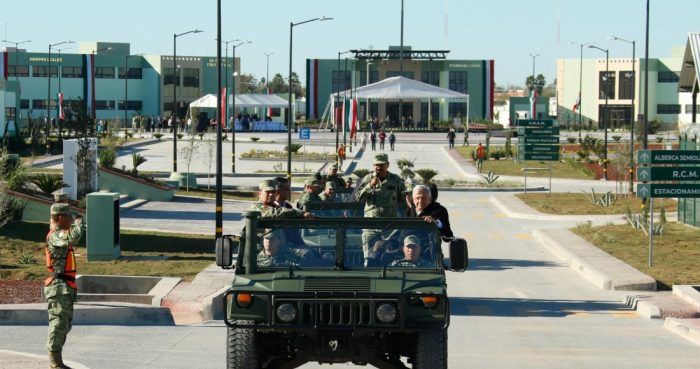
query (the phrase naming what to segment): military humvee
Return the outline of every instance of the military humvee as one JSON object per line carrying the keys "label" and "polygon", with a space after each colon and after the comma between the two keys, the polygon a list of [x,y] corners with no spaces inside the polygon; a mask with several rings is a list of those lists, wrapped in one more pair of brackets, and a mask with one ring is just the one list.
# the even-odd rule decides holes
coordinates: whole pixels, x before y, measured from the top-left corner
{"label": "military humvee", "polygon": [[[224,314],[227,327],[227,368],[296,368],[308,362],[369,364],[379,368],[405,368],[402,358],[414,368],[447,368],[447,331],[450,321],[450,306],[446,288],[445,270],[464,271],[467,266],[467,245],[463,238],[450,242],[450,266],[444,259],[439,235],[435,226],[416,218],[317,218],[312,220],[260,219],[258,212],[246,212],[246,228],[237,248],[228,236],[216,242],[217,264],[224,268],[235,268],[236,276],[232,286],[224,295]],[[287,245],[279,240],[303,240]]]}

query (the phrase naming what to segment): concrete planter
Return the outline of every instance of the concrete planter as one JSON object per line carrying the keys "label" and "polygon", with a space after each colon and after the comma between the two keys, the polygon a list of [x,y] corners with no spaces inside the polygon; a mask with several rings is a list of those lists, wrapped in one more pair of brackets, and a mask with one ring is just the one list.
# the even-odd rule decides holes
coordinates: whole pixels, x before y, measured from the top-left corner
{"label": "concrete planter", "polygon": [[169,186],[163,186],[153,183],[108,169],[104,168],[98,168],[98,186],[99,190],[105,190],[111,192],[115,192],[127,195],[134,199],[142,199],[150,201],[170,201],[174,195],[174,189]]}
{"label": "concrete planter", "polygon": [[[22,221],[33,222],[41,222],[48,223],[50,216],[50,208],[53,203],[52,201],[43,198],[12,191],[8,191],[8,195],[25,200],[26,204],[22,217]],[[71,206],[71,210],[84,216],[86,211],[83,209]]]}

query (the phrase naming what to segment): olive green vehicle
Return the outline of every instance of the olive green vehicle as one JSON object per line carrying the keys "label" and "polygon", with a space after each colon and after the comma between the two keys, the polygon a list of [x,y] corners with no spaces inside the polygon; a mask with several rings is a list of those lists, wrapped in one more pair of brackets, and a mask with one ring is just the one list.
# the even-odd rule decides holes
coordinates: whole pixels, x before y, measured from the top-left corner
{"label": "olive green vehicle", "polygon": [[308,220],[286,219],[261,219],[258,212],[243,213],[247,225],[238,247],[227,236],[216,243],[217,264],[224,268],[236,268],[234,283],[224,296],[224,311],[227,328],[227,369],[296,368],[308,362],[369,364],[379,368],[406,368],[405,362],[412,368],[447,368],[447,331],[450,321],[450,309],[445,274],[445,270],[462,271],[467,268],[467,244],[462,238],[449,243],[449,268],[444,257],[439,233],[433,225],[419,219],[338,217]]}

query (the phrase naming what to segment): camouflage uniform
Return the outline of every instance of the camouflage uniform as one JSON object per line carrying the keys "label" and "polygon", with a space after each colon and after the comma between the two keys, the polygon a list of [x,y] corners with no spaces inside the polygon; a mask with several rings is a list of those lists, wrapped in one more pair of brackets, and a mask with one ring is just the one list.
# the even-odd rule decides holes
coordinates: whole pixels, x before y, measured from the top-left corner
{"label": "camouflage uniform", "polygon": [[327,183],[332,182],[336,184],[337,188],[344,188],[348,187],[346,182],[341,176],[336,173],[337,174],[327,174],[325,177],[325,182]]}
{"label": "camouflage uniform", "polygon": [[338,200],[337,195],[333,194],[334,195],[328,195],[324,192],[319,195],[320,202],[337,202]]}
{"label": "camouflage uniform", "polygon": [[282,207],[269,206],[261,202],[258,202],[251,206],[251,210],[260,212],[262,218],[270,218],[293,219],[302,219],[304,215],[303,211],[297,209],[293,209]]}
{"label": "camouflage uniform", "polygon": [[304,193],[299,199],[297,203],[297,207],[302,210],[307,203],[311,202],[322,202],[321,198],[317,194],[313,193]]}
{"label": "camouflage uniform", "polygon": [[285,248],[284,248],[279,251],[277,255],[273,256],[269,256],[265,254],[264,250],[258,253],[257,258],[257,267],[275,267],[294,266],[298,266],[302,264],[302,259],[295,253]]}
{"label": "camouflage uniform", "polygon": [[[77,290],[71,287],[65,279],[55,278],[43,290],[48,303],[48,318],[49,326],[47,348],[49,352],[61,352],[66,340],[66,337],[72,326],[73,306],[77,298]],[[84,223],[76,222],[68,229],[63,229],[58,226],[54,227],[47,237],[47,248],[55,273],[60,274],[66,270],[67,259],[69,252],[68,247],[76,245],[80,240],[84,231]],[[51,214],[69,214],[69,206],[65,204],[54,204],[51,208]]]}

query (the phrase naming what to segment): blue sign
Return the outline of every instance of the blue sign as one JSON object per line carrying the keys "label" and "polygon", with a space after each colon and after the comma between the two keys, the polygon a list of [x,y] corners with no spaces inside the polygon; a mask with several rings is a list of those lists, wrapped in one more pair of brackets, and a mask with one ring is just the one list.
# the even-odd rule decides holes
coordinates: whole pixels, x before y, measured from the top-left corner
{"label": "blue sign", "polygon": [[299,139],[306,140],[310,139],[311,133],[311,129],[308,127],[304,127],[299,129]]}

